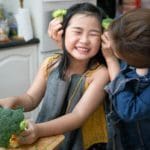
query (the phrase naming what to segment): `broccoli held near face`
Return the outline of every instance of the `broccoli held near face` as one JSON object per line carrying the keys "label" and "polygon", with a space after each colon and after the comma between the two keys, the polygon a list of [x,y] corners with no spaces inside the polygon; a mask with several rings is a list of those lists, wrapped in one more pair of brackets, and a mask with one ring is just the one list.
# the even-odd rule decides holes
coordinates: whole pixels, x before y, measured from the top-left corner
{"label": "broccoli held near face", "polygon": [[12,109],[8,108],[4,108],[0,107],[0,147],[8,148],[9,147],[18,147],[19,145],[18,146],[17,135],[18,135],[27,127],[27,123],[24,118],[23,108]]}
{"label": "broccoli held near face", "polygon": [[114,19],[112,19],[108,17],[102,20],[102,26],[104,29],[108,29],[109,26],[113,20]]}
{"label": "broccoli held near face", "polygon": [[63,21],[63,17],[66,15],[67,11],[66,9],[57,9],[52,12],[52,17],[54,18],[61,19],[59,20]]}

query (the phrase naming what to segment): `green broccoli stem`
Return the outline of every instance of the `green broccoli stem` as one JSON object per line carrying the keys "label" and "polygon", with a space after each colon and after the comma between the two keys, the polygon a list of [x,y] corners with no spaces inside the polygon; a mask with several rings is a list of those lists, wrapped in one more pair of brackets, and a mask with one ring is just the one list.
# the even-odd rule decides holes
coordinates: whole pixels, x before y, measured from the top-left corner
{"label": "green broccoli stem", "polygon": [[23,131],[27,129],[27,120],[23,119],[25,120],[21,121],[19,127],[20,125],[20,131]]}

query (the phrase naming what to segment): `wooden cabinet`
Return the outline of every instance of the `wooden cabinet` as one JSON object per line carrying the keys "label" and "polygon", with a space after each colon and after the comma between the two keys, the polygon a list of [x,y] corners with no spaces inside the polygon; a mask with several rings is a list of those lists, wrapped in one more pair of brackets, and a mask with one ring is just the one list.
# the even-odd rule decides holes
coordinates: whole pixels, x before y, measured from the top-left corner
{"label": "wooden cabinet", "polygon": [[14,95],[18,95],[26,91],[29,87],[35,75],[35,73],[37,69],[37,46],[35,45],[28,45],[30,46],[14,47],[16,48],[1,49],[0,52],[0,98],[2,98]]}
{"label": "wooden cabinet", "polygon": [[[4,98],[10,96],[20,95],[21,94],[27,90],[31,84],[37,72],[38,64],[38,53],[37,44],[34,44],[32,45],[18,46],[16,47],[0,49],[0,98]],[[37,114],[38,108],[32,112],[28,113],[26,113],[26,116],[32,118],[33,120],[35,119]]]}

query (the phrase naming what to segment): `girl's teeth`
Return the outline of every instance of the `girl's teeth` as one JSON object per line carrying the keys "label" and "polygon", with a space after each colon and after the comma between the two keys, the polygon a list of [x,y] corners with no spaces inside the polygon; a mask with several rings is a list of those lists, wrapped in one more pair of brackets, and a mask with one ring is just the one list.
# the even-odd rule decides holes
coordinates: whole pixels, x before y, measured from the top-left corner
{"label": "girl's teeth", "polygon": [[87,52],[89,50],[86,48],[78,48],[79,51],[82,51]]}

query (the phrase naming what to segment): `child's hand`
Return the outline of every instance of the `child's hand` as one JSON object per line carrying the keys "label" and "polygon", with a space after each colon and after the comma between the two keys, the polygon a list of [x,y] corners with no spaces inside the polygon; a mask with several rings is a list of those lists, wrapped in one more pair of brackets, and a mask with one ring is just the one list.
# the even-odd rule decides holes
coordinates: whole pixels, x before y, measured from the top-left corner
{"label": "child's hand", "polygon": [[33,121],[28,120],[27,122],[28,124],[28,128],[20,134],[19,139],[19,144],[23,145],[30,144],[34,143],[39,137],[38,135],[38,131],[36,125]]}
{"label": "child's hand", "polygon": [[102,52],[105,58],[107,65],[110,77],[110,79],[111,81],[115,79],[118,74],[120,70],[120,66],[117,58],[113,52],[112,47],[111,43],[112,45],[112,43],[108,32],[104,32],[101,38],[102,38]]}
{"label": "child's hand", "polygon": [[62,48],[62,36],[63,32],[62,27],[61,20],[60,20],[56,18],[57,19],[53,19],[49,24],[48,31],[48,35],[57,43],[60,48]]}
{"label": "child's hand", "polygon": [[0,99],[0,107],[9,108],[15,108],[19,106],[16,106],[16,104],[15,100],[16,102],[16,97],[12,97],[8,98]]}
{"label": "child's hand", "polygon": [[102,36],[101,35],[102,41],[102,51],[104,58],[105,56],[106,61],[107,61],[113,58],[113,59],[116,58],[113,52],[111,45],[110,36],[109,38],[109,33],[108,32],[104,32]]}

